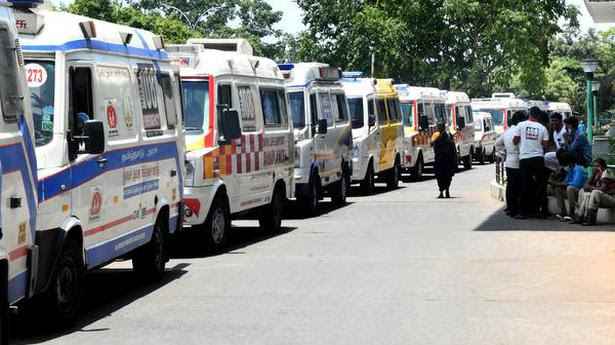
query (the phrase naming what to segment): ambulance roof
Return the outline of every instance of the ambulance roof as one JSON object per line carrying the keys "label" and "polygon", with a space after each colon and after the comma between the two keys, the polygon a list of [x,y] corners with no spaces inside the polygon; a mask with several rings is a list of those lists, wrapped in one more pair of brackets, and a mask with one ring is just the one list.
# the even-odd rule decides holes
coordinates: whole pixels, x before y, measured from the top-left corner
{"label": "ambulance roof", "polygon": [[339,69],[329,66],[328,64],[315,62],[303,62],[301,63],[292,63],[279,65],[280,69],[285,77],[287,86],[290,87],[305,87],[309,84],[315,81],[333,84],[341,85],[339,77]]}
{"label": "ambulance roof", "polygon": [[201,45],[204,49],[210,49],[226,51],[240,53],[247,55],[253,55],[253,48],[247,40],[234,38],[232,39],[224,39],[202,38],[192,38],[188,40],[187,44]]}
{"label": "ambulance roof", "polygon": [[566,110],[571,111],[571,108],[569,104],[568,103],[558,102],[549,102],[548,107],[549,110],[555,111],[562,110]]}
{"label": "ambulance roof", "polygon": [[445,99],[442,94],[441,90],[431,87],[427,87],[411,86],[407,84],[396,84],[395,87],[397,89],[401,101],[428,100],[434,100],[444,102]]}
{"label": "ambulance roof", "polygon": [[278,79],[283,79],[283,76],[275,62],[267,58],[248,55],[240,53],[210,49],[206,49],[199,45],[187,44],[189,45],[171,45],[167,47],[169,53],[174,63],[178,64],[182,68],[182,76],[206,76],[239,75]]}
{"label": "ambulance roof", "polygon": [[[136,56],[150,59],[167,60],[169,55],[163,50],[157,50],[155,41],[159,37],[147,31],[102,21],[69,13],[44,10],[40,9],[33,9],[34,14],[19,11],[15,11],[15,15],[18,19],[23,18],[28,21],[28,25],[38,26],[43,25],[36,34],[21,32],[20,37],[23,51],[50,53],[58,51],[65,52],[84,50],[90,50],[101,51],[113,54]],[[89,41],[85,39],[80,23],[92,22],[94,34]],[[128,44],[124,44],[122,36],[127,34],[133,36]]]}
{"label": "ambulance roof", "polygon": [[469,96],[465,92],[453,91],[445,91],[446,100],[446,104],[466,103],[470,103],[471,101]]}
{"label": "ambulance roof", "polygon": [[473,109],[496,109],[513,108],[522,109],[526,108],[524,101],[520,99],[514,98],[495,98],[480,98],[472,99],[471,104]]}
{"label": "ambulance roof", "polygon": [[374,84],[376,79],[371,78],[342,78],[342,83],[344,87],[347,97],[363,97],[371,95],[377,92]]}

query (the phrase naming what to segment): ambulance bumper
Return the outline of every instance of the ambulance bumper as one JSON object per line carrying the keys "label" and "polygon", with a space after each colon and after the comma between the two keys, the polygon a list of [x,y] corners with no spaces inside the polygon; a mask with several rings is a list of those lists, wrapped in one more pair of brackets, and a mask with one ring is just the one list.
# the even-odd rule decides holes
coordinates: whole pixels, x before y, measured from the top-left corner
{"label": "ambulance bumper", "polygon": [[352,181],[355,182],[362,181],[365,177],[367,171],[367,167],[369,160],[369,158],[364,159],[361,157],[354,157],[352,160]]}
{"label": "ambulance bumper", "polygon": [[203,187],[184,187],[184,225],[199,225],[204,223],[212,203],[216,190],[213,186],[207,186]]}

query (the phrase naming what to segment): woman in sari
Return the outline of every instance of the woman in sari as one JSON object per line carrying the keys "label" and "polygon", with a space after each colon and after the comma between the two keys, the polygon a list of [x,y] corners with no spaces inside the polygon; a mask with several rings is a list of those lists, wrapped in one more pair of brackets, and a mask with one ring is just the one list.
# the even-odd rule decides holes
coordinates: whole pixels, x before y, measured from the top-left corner
{"label": "woman in sari", "polygon": [[439,194],[438,198],[451,198],[449,189],[456,170],[456,147],[452,136],[446,129],[445,124],[439,123],[437,127],[437,131],[432,137],[432,145],[434,149],[435,157],[435,174],[438,184],[439,190]]}

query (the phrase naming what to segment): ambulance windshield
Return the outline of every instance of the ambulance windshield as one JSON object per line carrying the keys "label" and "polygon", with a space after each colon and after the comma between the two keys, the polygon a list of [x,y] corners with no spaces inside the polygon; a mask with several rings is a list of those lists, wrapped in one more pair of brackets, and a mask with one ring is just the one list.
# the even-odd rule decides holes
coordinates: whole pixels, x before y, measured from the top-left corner
{"label": "ambulance windshield", "polygon": [[413,110],[414,108],[412,103],[402,103],[401,106],[402,113],[403,119],[403,124],[407,126],[413,126],[414,120],[414,115]]}
{"label": "ambulance windshield", "polygon": [[208,127],[209,118],[208,114],[210,105],[209,85],[209,81],[182,81],[183,113],[184,111],[185,125],[186,130],[203,130]]}
{"label": "ambulance windshield", "polygon": [[352,128],[362,128],[364,125],[364,115],[363,98],[348,98],[348,105],[350,114],[352,121]]}
{"label": "ambulance windshield", "polygon": [[497,126],[503,126],[504,124],[504,110],[500,109],[478,109],[482,112],[486,112],[490,114],[493,120],[494,125]]}
{"label": "ambulance windshield", "polygon": [[301,129],[305,128],[306,123],[305,114],[305,103],[304,94],[303,90],[298,92],[291,92],[288,94],[289,98],[290,108],[293,120],[293,125],[295,129]]}
{"label": "ambulance windshield", "polygon": [[33,117],[35,134],[36,146],[42,146],[48,144],[53,138],[55,87],[55,64],[53,61],[33,60],[26,60],[26,78],[29,86]]}

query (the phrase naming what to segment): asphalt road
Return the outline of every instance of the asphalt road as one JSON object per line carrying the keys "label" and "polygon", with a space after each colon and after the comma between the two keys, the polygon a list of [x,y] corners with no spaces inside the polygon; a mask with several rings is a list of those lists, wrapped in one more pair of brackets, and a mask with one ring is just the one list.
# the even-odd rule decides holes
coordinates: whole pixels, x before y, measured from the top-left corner
{"label": "asphalt road", "polygon": [[326,205],[320,217],[308,219],[295,218],[285,222],[286,232],[273,238],[260,233],[250,221],[236,222],[236,234],[227,253],[216,254],[201,250],[195,236],[185,234],[174,241],[172,258],[164,281],[156,285],[145,285],[135,280],[128,263],[115,263],[110,268],[88,275],[88,294],[85,310],[76,328],[56,332],[46,329],[44,320],[36,320],[37,309],[30,309],[13,323],[13,342],[17,344],[43,343],[56,344],[264,344],[414,344],[613,344],[615,337],[615,240],[613,225],[589,229],[542,220],[514,221],[503,216],[502,205],[490,198],[488,187],[494,168],[490,165],[455,175],[452,200],[436,200],[435,180],[406,184],[394,191],[386,192],[383,187],[375,197],[351,197],[348,206],[335,210]]}

